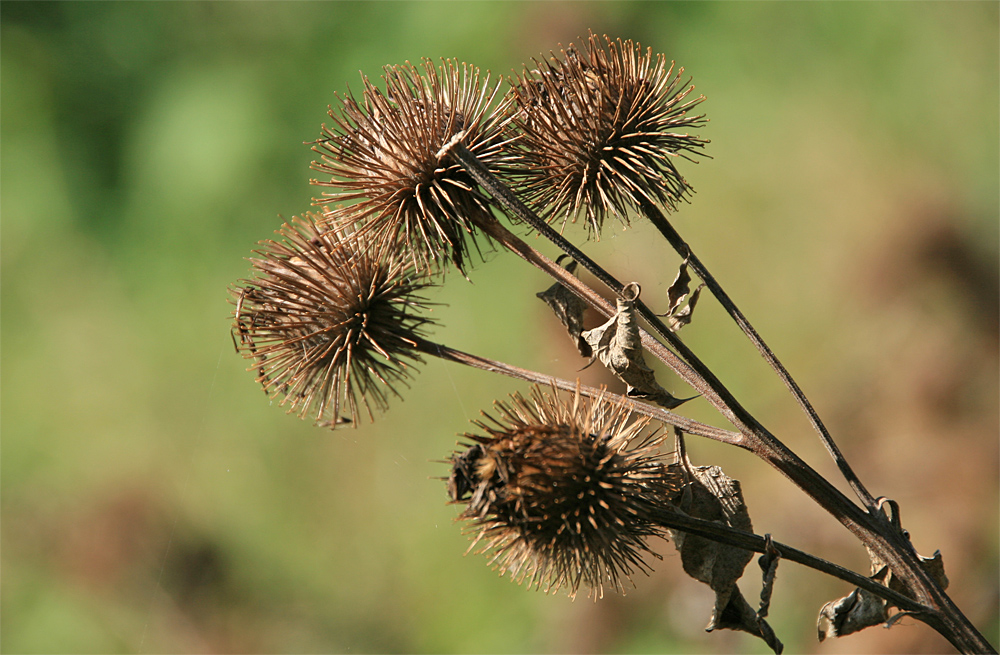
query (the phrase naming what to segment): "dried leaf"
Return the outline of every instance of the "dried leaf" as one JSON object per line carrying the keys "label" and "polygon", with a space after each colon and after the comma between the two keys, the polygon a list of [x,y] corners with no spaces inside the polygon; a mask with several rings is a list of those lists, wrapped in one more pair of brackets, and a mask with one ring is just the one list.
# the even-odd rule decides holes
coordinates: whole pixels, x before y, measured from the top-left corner
{"label": "dried leaf", "polygon": [[671,315],[668,321],[668,326],[673,332],[677,332],[683,327],[690,323],[693,317],[693,312],[700,296],[701,291],[705,285],[701,283],[691,295],[687,305],[682,309]]}
{"label": "dried leaf", "polygon": [[940,550],[936,550],[933,556],[929,558],[918,555],[922,568],[936,580],[943,590],[949,586],[949,580],[945,574],[942,555]]}
{"label": "dried leaf", "polygon": [[691,278],[687,271],[687,260],[685,259],[681,264],[677,275],[675,279],[671,284],[667,291],[668,299],[668,312],[664,315],[669,315],[674,313],[690,290],[689,285]]}
{"label": "dried leaf", "polygon": [[[717,596],[711,619],[705,630],[728,629],[744,631],[763,639],[775,653],[780,653],[783,647],[761,614],[751,608],[740,591],[736,583],[753,556],[752,552],[676,530],[670,530],[670,536],[680,554],[684,571],[693,578],[710,586]],[[678,508],[690,516],[721,523],[730,527],[750,532],[754,530],[743,498],[739,481],[729,478],[718,466],[693,467],[688,460],[682,436],[678,434],[679,463],[673,465],[686,481],[677,503]]]}
{"label": "dried leaf", "polygon": [[719,612],[718,603],[711,623],[707,626],[706,631],[712,631],[716,629],[728,629],[746,632],[762,639],[772,650],[776,655],[780,655],[783,651],[783,645],[767,622],[753,610],[742,595],[738,587],[734,586],[726,604]]}
{"label": "dried leaf", "polygon": [[765,534],[766,545],[765,546],[765,552],[758,559],[758,563],[763,572],[763,583],[760,598],[761,602],[757,612],[758,618],[763,618],[767,616],[776,576],[776,570],[780,560],[780,553],[774,548],[770,534]]}
{"label": "dried leaf", "polygon": [[[909,613],[900,612],[890,615],[893,604],[857,587],[852,593],[847,596],[828,603],[822,607],[816,624],[820,641],[828,637],[837,637],[847,635],[875,625],[885,625],[890,628],[900,617]],[[873,551],[869,549],[869,555],[873,574],[870,578],[893,590],[905,594],[909,593],[901,580],[894,576],[887,564]],[[947,588],[949,582],[944,570],[941,551],[935,551],[934,555],[929,558],[917,555],[922,567],[941,585],[942,589]],[[901,526],[898,503],[888,499],[881,499],[880,507],[895,528],[905,536],[909,536]],[[891,512],[884,511],[887,506]]]}
{"label": "dried leaf", "polygon": [[593,350],[595,357],[627,385],[626,395],[656,403],[670,410],[691,399],[678,399],[665,390],[656,382],[654,372],[645,364],[634,303],[640,293],[637,283],[627,285],[618,299],[616,315],[603,325],[581,334]]}
{"label": "dried leaf", "polygon": [[[557,282],[543,292],[539,292],[535,295],[545,302],[553,311],[557,317],[567,330],[571,339],[582,356],[588,358],[592,356],[592,349],[589,343],[582,337],[583,325],[583,315],[587,304],[562,284]],[[577,262],[571,260],[564,268],[571,273],[575,273]],[[557,262],[563,259],[563,255]]]}
{"label": "dried leaf", "polygon": [[[923,569],[935,579],[943,590],[947,588],[949,581],[944,571],[942,555],[938,549],[930,559],[917,554]],[[880,558],[877,553],[869,549],[869,555],[871,562],[872,572],[881,571],[884,567],[887,571],[884,584],[891,589],[900,593],[907,594],[906,586],[887,568],[887,563]],[[909,541],[909,533],[902,528],[899,505],[896,501],[884,497],[879,500],[878,505],[895,529]]]}
{"label": "dried leaf", "polygon": [[[944,590],[948,587],[949,581],[944,571],[942,555],[938,549],[931,558],[918,555],[919,562],[924,570],[932,576]],[[883,561],[874,552],[869,551],[873,571],[886,569],[884,585],[899,593],[908,594],[907,588],[900,579],[896,577]]]}
{"label": "dried leaf", "polygon": [[[822,607],[817,621],[818,639],[822,641],[829,637],[838,637],[848,635],[869,627],[886,623],[889,618],[887,601],[861,588],[856,588],[848,596],[829,602]],[[883,584],[889,571],[888,567],[884,567],[871,578]]]}
{"label": "dried leaf", "polygon": [[[743,504],[739,483],[725,475],[719,467],[690,467],[683,464],[674,465],[683,467],[688,480],[678,506],[687,514],[694,517],[717,522],[752,533],[752,525],[746,508]],[[692,577],[710,586],[717,594],[716,611],[720,610],[727,602],[727,595],[731,592],[753,555],[750,551],[719,543],[706,538],[677,531],[671,531],[671,537],[681,555],[684,571]]]}
{"label": "dried leaf", "polygon": [[668,326],[670,330],[676,332],[691,322],[694,310],[704,284],[699,285],[691,295],[687,305],[682,308],[682,305],[690,292],[690,284],[691,278],[687,271],[688,262],[686,258],[681,264],[676,277],[667,290],[668,302],[668,311],[657,316],[668,317]]}

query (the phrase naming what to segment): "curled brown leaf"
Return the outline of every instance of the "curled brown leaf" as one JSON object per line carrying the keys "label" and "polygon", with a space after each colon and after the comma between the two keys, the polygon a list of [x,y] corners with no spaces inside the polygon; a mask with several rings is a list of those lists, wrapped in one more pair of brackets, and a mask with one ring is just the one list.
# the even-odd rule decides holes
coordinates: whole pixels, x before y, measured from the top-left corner
{"label": "curled brown leaf", "polygon": [[[686,258],[680,265],[677,275],[667,291],[668,303],[668,308],[667,312],[658,316],[668,317],[668,326],[670,330],[676,332],[691,322],[704,283],[700,284],[692,294],[690,290],[691,278],[687,271],[688,262]],[[684,302],[690,292],[690,298],[685,306]]]}
{"label": "curled brown leaf", "polygon": [[[584,322],[582,317],[587,306],[585,302],[560,283],[557,282],[544,291],[535,295],[548,305],[566,329],[582,357],[591,357],[593,353],[591,346],[582,335]],[[578,263],[572,260],[563,267],[569,272],[574,274]],[[558,264],[567,256],[563,255],[557,260]]]}
{"label": "curled brown leaf", "polygon": [[689,400],[676,398],[657,383],[654,372],[645,364],[635,306],[640,290],[639,285],[633,282],[626,286],[617,300],[617,312],[608,322],[596,328],[583,332],[582,336],[593,350],[594,356],[627,385],[627,396],[656,403],[670,410]]}
{"label": "curled brown leaf", "polygon": [[[676,530],[670,530],[670,536],[680,554],[684,571],[691,577],[709,586],[716,594],[712,617],[705,630],[728,629],[743,631],[761,638],[776,653],[782,653],[783,646],[763,617],[767,607],[762,602],[762,612],[753,611],[736,584],[754,555],[749,551]],[[753,530],[739,481],[726,476],[718,466],[692,466],[688,458],[681,433],[677,433],[679,462],[673,465],[683,477],[685,484],[677,499],[677,507],[689,516],[721,523],[727,526],[748,532]],[[767,570],[772,570],[778,559],[773,556]]]}

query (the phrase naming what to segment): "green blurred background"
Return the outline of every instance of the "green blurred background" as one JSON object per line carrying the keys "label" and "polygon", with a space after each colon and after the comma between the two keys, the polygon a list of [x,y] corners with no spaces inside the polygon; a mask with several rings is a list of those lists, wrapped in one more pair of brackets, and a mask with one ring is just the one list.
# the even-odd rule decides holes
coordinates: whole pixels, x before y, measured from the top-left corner
{"label": "green blurred background", "polygon": [[[504,75],[588,30],[637,40],[683,65],[704,95],[710,158],[682,169],[699,193],[673,219],[801,383],[873,493],[897,499],[919,552],[943,551],[954,599],[997,644],[998,553],[998,5],[994,3],[168,3],[2,3],[2,99],[2,650],[6,652],[764,652],[763,645],[737,633],[705,634],[712,594],[683,575],[670,543],[655,544],[665,559],[627,595],[594,602],[525,591],[490,571],[483,557],[470,555],[440,480],[457,435],[494,400],[526,386],[438,361],[427,362],[392,410],[374,424],[331,433],[287,415],[258,389],[230,341],[226,286],[249,272],[245,257],[286,218],[310,208],[310,149],[335,93],[359,88],[359,70],[377,78],[381,65],[452,56]],[[507,254],[491,253],[466,282],[455,274],[431,294],[441,326],[433,336],[451,346],[571,378],[583,364],[535,294],[549,283]],[[777,474],[745,453],[693,440],[695,463],[720,465],[742,482],[757,530],[864,572],[867,557],[850,535]],[[755,414],[824,473],[834,469],[793,403],[739,333],[707,297],[684,337]],[[845,585],[787,563],[779,571],[771,622],[791,652],[938,652],[950,649],[935,633],[913,620],[817,646],[813,624],[820,604],[849,592]],[[587,245],[624,279],[637,279],[654,305],[673,276],[678,261],[643,225]],[[703,400],[684,406],[691,416],[722,425]],[[760,590],[752,573],[743,584],[748,599]],[[662,371],[661,382],[682,396],[682,385]],[[581,374],[591,384],[602,380],[594,366]]]}

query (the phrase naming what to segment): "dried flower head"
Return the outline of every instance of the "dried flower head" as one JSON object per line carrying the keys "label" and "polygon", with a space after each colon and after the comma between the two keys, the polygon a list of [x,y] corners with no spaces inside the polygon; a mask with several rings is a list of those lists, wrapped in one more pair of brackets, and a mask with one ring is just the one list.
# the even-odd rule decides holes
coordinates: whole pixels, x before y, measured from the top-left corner
{"label": "dried flower head", "polygon": [[390,249],[368,243],[363,236],[321,231],[316,225],[320,217],[308,212],[304,218],[295,218],[277,232],[283,239],[264,241],[251,260],[256,277],[239,281],[231,290],[236,299],[233,328],[234,342],[247,359],[254,359],[258,382],[271,397],[282,396],[281,405],[290,404],[289,411],[331,426],[355,421],[361,404],[371,420],[374,409],[385,410],[388,394],[398,395],[393,385],[410,377],[410,362],[420,361],[413,341],[430,321],[414,313],[426,305],[417,293],[428,285],[413,275],[412,264]]}
{"label": "dried flower head", "polygon": [[468,504],[459,518],[472,521],[476,537],[472,547],[485,538],[483,550],[492,552],[492,562],[502,575],[509,571],[513,580],[554,592],[565,585],[574,597],[582,581],[596,598],[603,596],[604,586],[623,591],[623,579],[629,579],[635,569],[648,573],[649,567],[643,560],[647,538],[666,533],[656,520],[680,484],[658,451],[663,438],[650,434],[640,437],[649,419],[631,420],[629,407],[602,399],[590,400],[578,395],[564,401],[535,387],[529,399],[514,394],[510,403],[495,403],[500,418],[476,423],[487,435],[465,434],[473,443],[451,458],[452,471],[448,484],[451,500]]}
{"label": "dried flower head", "polygon": [[606,214],[614,215],[627,225],[629,208],[647,201],[671,209],[693,191],[676,167],[674,160],[700,150],[708,142],[685,132],[704,124],[704,117],[686,115],[703,97],[687,99],[693,87],[681,88],[680,79],[683,70],[666,65],[665,58],[630,41],[600,39],[592,33],[581,51],[571,44],[559,57],[554,55],[513,81],[512,94],[517,107],[513,120],[521,133],[520,142],[524,152],[520,170],[525,195],[549,221],[561,217],[563,224],[585,210],[588,225],[598,236]]}
{"label": "dried flower head", "polygon": [[438,154],[443,145],[459,132],[464,132],[463,144],[488,166],[495,169],[508,159],[503,138],[506,131],[503,107],[491,107],[499,86],[480,76],[478,69],[446,59],[440,69],[427,59],[420,65],[387,66],[384,70],[385,94],[364,76],[361,102],[348,93],[330,113],[332,126],[323,125],[323,136],[313,148],[323,156],[312,168],[331,176],[331,180],[312,183],[332,189],[319,202],[335,201],[354,205],[353,219],[361,222],[360,230],[377,232],[379,241],[390,241],[408,250],[418,270],[445,266],[449,258],[464,275],[470,249],[466,237],[478,251],[474,228],[477,217],[492,217],[489,202],[460,164],[440,161]]}

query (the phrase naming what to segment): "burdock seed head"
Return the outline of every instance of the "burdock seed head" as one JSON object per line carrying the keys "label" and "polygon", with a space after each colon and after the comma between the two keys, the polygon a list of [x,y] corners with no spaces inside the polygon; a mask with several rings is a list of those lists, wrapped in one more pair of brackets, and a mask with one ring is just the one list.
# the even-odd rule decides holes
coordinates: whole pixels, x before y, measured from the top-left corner
{"label": "burdock seed head", "polygon": [[330,175],[330,180],[312,182],[329,189],[320,201],[353,205],[352,220],[359,223],[358,230],[376,233],[378,239],[406,249],[418,270],[443,270],[449,259],[464,274],[468,262],[469,242],[479,251],[475,238],[475,219],[491,216],[489,202],[459,164],[440,160],[437,153],[455,135],[463,132],[462,143],[490,168],[497,169],[510,157],[505,148],[506,121],[503,108],[492,106],[499,86],[480,76],[479,69],[445,59],[441,68],[426,59],[419,65],[388,66],[384,70],[385,93],[363,76],[363,91],[360,101],[350,94],[338,98],[340,105],[330,109],[331,126],[323,125],[323,136],[313,148],[322,155],[321,161],[312,163],[315,170]]}
{"label": "burdock seed head", "polygon": [[425,305],[417,293],[428,285],[413,274],[412,263],[389,248],[371,244],[363,236],[321,231],[316,225],[320,217],[309,213],[282,226],[279,240],[263,241],[251,261],[255,277],[239,281],[231,290],[235,299],[233,334],[238,350],[254,362],[258,380],[270,397],[282,397],[281,404],[290,406],[289,411],[331,426],[355,421],[362,405],[371,420],[374,409],[385,410],[388,395],[398,395],[394,385],[409,378],[411,363],[420,360],[413,341],[430,321],[415,313]]}
{"label": "burdock seed head", "polygon": [[491,552],[494,566],[517,581],[551,592],[565,586],[574,597],[581,583],[590,588],[595,599],[603,595],[605,585],[624,592],[623,582],[637,569],[649,573],[643,555],[651,552],[645,540],[666,533],[656,520],[680,485],[668,468],[659,450],[663,437],[642,434],[649,419],[630,420],[629,407],[600,399],[591,401],[577,394],[566,401],[535,387],[529,399],[514,394],[510,403],[495,403],[500,418],[486,417],[490,424],[476,423],[486,435],[466,434],[473,444],[451,458],[452,472],[447,485],[453,501],[467,503],[459,518],[471,521],[476,543],[486,539],[482,552]]}
{"label": "burdock seed head", "polygon": [[511,84],[516,108],[513,116],[524,155],[520,166],[521,188],[538,211],[550,220],[561,219],[564,224],[584,210],[590,230],[599,235],[607,213],[628,224],[628,209],[649,202],[670,210],[693,191],[674,164],[678,156],[689,159],[708,142],[686,132],[705,123],[704,117],[687,115],[704,97],[687,98],[694,87],[681,87],[682,69],[675,71],[662,54],[654,56],[649,48],[644,53],[639,44],[591,34],[581,50],[572,45],[543,63],[535,60],[536,70],[526,71]]}

